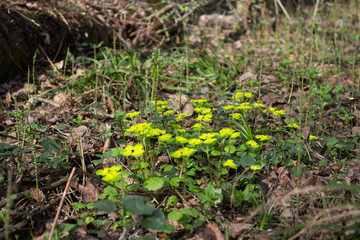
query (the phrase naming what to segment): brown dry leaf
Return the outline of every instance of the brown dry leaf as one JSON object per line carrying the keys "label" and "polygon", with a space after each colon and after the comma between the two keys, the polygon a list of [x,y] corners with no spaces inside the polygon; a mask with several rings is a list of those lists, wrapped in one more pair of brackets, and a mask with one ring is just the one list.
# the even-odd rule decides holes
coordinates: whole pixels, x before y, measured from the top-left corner
{"label": "brown dry leaf", "polygon": [[83,125],[76,128],[73,128],[73,130],[74,134],[78,137],[86,136],[90,133],[90,129],[87,127]]}
{"label": "brown dry leaf", "polygon": [[182,113],[185,113],[189,115],[190,116],[192,116],[194,112],[194,106],[190,103],[186,103],[182,110]]}
{"label": "brown dry leaf", "polygon": [[268,75],[264,74],[262,76],[262,82],[266,84],[269,83],[275,82],[276,80],[276,76],[272,74]]}
{"label": "brown dry leaf", "polygon": [[94,184],[89,181],[87,181],[86,185],[82,192],[81,191],[81,195],[82,197],[84,202],[87,203],[92,202],[96,202],[98,199],[98,197],[100,194],[99,190],[94,186]]}
{"label": "brown dry leaf", "polygon": [[310,134],[311,127],[310,126],[306,126],[302,128],[302,135],[307,139]]}
{"label": "brown dry leaf", "polygon": [[63,68],[64,64],[64,60],[62,60],[56,63],[54,63],[54,64],[58,70],[61,70]]}
{"label": "brown dry leaf", "polygon": [[253,227],[254,225],[255,224],[245,223],[229,223],[229,233],[232,239],[234,239],[238,238],[240,234],[244,233],[245,231]]}
{"label": "brown dry leaf", "polygon": [[98,239],[92,236],[87,234],[87,231],[86,224],[84,224],[76,231],[75,235],[75,239],[82,240],[96,240]]}
{"label": "brown dry leaf", "polygon": [[275,103],[285,103],[286,101],[285,99],[276,94],[271,93],[269,94],[268,94],[263,97],[262,98],[263,103],[264,103],[269,106],[271,106]]}
{"label": "brown dry leaf", "polygon": [[197,232],[194,237],[194,240],[225,240],[225,238],[216,223],[208,223],[208,224],[198,229],[197,228]]}
{"label": "brown dry leaf", "polygon": [[169,159],[170,160],[168,156],[167,155],[163,155],[158,157],[158,162],[161,163],[165,163],[165,164],[169,163]]}
{"label": "brown dry leaf", "polygon": [[240,76],[238,81],[241,83],[244,82],[246,82],[254,78],[254,74],[251,72],[245,72],[244,74]]}
{"label": "brown dry leaf", "polygon": [[39,189],[37,193],[37,191],[35,187],[34,187],[32,188],[31,188],[29,192],[29,196],[36,201],[43,202],[45,200],[45,196],[43,192]]}
{"label": "brown dry leaf", "polygon": [[356,120],[360,120],[360,110],[355,110],[353,113],[353,115],[358,119]]}
{"label": "brown dry leaf", "polygon": [[72,99],[71,101],[71,94],[69,93],[62,93],[64,92],[60,93],[54,96],[53,101],[61,106],[64,106],[66,102],[67,103],[71,103]]}
{"label": "brown dry leaf", "polygon": [[354,134],[355,136],[356,132],[360,133],[360,126],[354,126],[352,129],[352,134]]}
{"label": "brown dry leaf", "polygon": [[238,238],[237,240],[246,240],[250,239],[263,240],[267,240],[271,239],[267,236],[262,234],[249,233],[251,234],[247,234]]}

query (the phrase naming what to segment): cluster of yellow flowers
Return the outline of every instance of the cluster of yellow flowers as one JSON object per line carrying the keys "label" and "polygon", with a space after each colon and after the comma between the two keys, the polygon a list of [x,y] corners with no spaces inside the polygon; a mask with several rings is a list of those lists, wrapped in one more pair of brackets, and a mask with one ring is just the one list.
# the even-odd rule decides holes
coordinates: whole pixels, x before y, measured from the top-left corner
{"label": "cluster of yellow flowers", "polygon": [[[191,156],[197,151],[196,148],[204,144],[207,145],[213,144],[224,139],[236,139],[242,134],[231,128],[223,128],[217,132],[210,132],[213,130],[207,128],[206,123],[212,122],[213,116],[212,111],[217,109],[208,104],[209,99],[198,99],[189,101],[198,107],[193,110],[197,112],[196,123],[191,126],[191,129],[199,132],[198,137],[188,138],[180,135],[186,133],[186,129],[175,123],[184,120],[190,114],[182,113],[177,114],[172,110],[168,110],[169,105],[169,101],[152,101],[160,115],[164,117],[170,116],[174,116],[174,121],[169,121],[167,126],[174,131],[170,134],[165,130],[156,127],[151,123],[137,123],[128,128],[126,134],[132,134],[137,137],[144,138],[157,138],[159,144],[169,143],[172,144],[181,144],[183,147],[172,152],[171,156],[175,158],[186,158]],[[225,105],[222,109],[233,112],[229,115],[234,119],[243,121],[244,113],[234,112],[238,110],[245,111],[254,108],[264,108],[265,104],[257,103],[242,102],[231,105]],[[139,143],[134,145],[129,145],[119,150],[116,154],[120,154],[128,157],[132,156],[137,158],[142,157],[145,153],[144,145]],[[102,180],[113,182],[120,178],[121,165],[117,165],[112,167],[97,171],[97,174],[104,176]],[[257,151],[259,150],[261,144],[265,141],[273,139],[268,135],[255,135],[254,140],[248,140],[245,144],[249,147]],[[245,97],[248,100],[254,96],[252,92],[242,92],[238,91],[234,96],[234,101],[239,100]],[[224,167],[228,167],[236,170],[238,167],[234,160],[228,159],[223,164]],[[285,110],[279,110],[271,106],[268,111],[277,116],[285,115]],[[132,112],[125,115],[125,116],[132,119],[140,114],[140,112]],[[295,123],[290,123],[285,127],[297,129],[300,126]],[[249,168],[255,171],[262,168],[258,165],[254,165]],[[309,139],[311,141],[319,138],[310,134]],[[207,129],[207,132],[200,132]],[[267,113],[267,110],[262,111]],[[175,137],[171,134],[177,135]]]}

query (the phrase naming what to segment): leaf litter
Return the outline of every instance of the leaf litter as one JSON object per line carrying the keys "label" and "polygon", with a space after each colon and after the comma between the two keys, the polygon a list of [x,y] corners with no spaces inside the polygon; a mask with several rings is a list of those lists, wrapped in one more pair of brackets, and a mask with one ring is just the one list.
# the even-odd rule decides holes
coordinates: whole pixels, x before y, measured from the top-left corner
{"label": "leaf litter", "polygon": [[[13,145],[18,145],[16,130],[7,130],[16,127],[18,120],[5,113],[18,107],[25,106],[32,111],[25,115],[27,125],[34,123],[47,125],[47,130],[39,133],[43,137],[33,141],[34,146],[39,146],[42,139],[49,136],[57,142],[62,140],[61,149],[47,150],[54,159],[58,151],[66,150],[75,154],[64,160],[71,166],[83,168],[82,161],[84,161],[86,171],[93,172],[97,167],[93,162],[105,154],[106,150],[114,146],[122,136],[104,137],[106,132],[93,124],[94,119],[110,129],[115,112],[114,101],[109,98],[105,101],[101,101],[101,107],[95,106],[95,96],[93,91],[85,92],[77,97],[69,93],[56,93],[60,83],[54,83],[47,77],[38,90],[33,84],[26,85],[21,89],[5,96],[2,107],[1,130],[7,136],[1,135],[1,141]],[[314,238],[328,239],[330,233],[325,229],[315,233],[312,226],[334,220],[348,218],[354,215],[359,215],[359,211],[356,207],[344,206],[340,208],[333,206],[323,209],[319,206],[320,200],[326,198],[325,189],[331,181],[343,180],[350,185],[359,185],[359,168],[356,159],[352,160],[344,157],[345,162],[337,162],[335,156],[341,156],[341,152],[331,155],[336,151],[327,147],[323,141],[317,148],[307,150],[315,155],[312,160],[318,163],[325,160],[332,164],[327,167],[307,166],[299,180],[294,174],[294,170],[286,166],[268,165],[259,173],[258,182],[268,201],[259,206],[260,215],[271,213],[278,217],[289,221],[278,229],[293,226],[299,214],[307,215],[310,204],[314,212],[309,222],[293,238],[310,233]],[[39,169],[39,191],[34,186],[34,157],[24,152],[21,156],[29,171],[24,173],[17,178],[14,186],[15,202],[14,209],[24,213],[23,208],[29,209],[39,203],[44,203],[43,212],[51,216],[57,201],[59,201],[57,194],[62,192],[64,181],[59,176],[66,176],[68,169]],[[301,96],[308,95],[311,102],[317,98],[310,91],[309,77],[302,76],[306,86],[296,86],[292,96],[287,89],[282,89],[283,82],[271,70],[262,74],[261,88],[266,89],[261,97],[262,103],[280,109],[286,109],[291,116],[295,116],[299,109],[294,110],[290,107],[299,104]],[[335,103],[326,109],[323,121],[328,127],[327,132],[335,132],[339,136],[345,133],[351,133],[353,138],[359,130],[360,116],[357,109],[352,113],[353,117],[350,127],[338,118],[333,122],[332,113],[336,112],[336,105],[359,107],[359,98],[352,99],[351,92],[345,92],[339,96]],[[249,219],[248,213],[237,214],[237,218],[231,217],[231,213],[226,212],[219,214],[227,220],[224,225],[229,227],[229,234],[232,239],[269,239],[264,233],[258,234],[249,231],[258,225]],[[84,185],[80,181],[71,181],[70,185],[74,192],[67,206],[73,201],[88,203],[98,201],[101,186],[97,178],[88,177]],[[226,227],[219,225],[214,221],[194,230],[194,239],[225,239]],[[128,83],[131,96],[125,106],[126,110],[139,109],[141,102],[140,91],[136,85]],[[248,66],[234,81],[249,86],[249,80],[259,77],[255,67]],[[334,74],[327,77],[330,86],[351,86],[353,82],[350,77],[342,77]],[[268,52],[270,64],[268,68],[280,66],[279,60],[282,56],[271,55],[276,51],[270,48],[257,48],[256,52]],[[178,94],[164,89],[163,99],[171,101],[174,110],[179,109],[180,99]],[[189,103],[189,97],[184,94],[181,98],[181,109],[183,113],[194,114],[194,106]],[[74,236],[79,239],[94,239],[86,225],[82,225]],[[316,126],[308,125],[301,129],[302,135],[307,139]],[[171,162],[169,156],[164,155],[157,158],[158,166]],[[330,193],[330,197],[341,197],[349,192],[338,189]],[[15,177],[17,167],[6,159],[5,163]],[[282,39],[278,40],[269,38],[269,43],[280,41],[280,46],[284,48],[288,41]],[[196,198],[186,200],[192,206],[202,206]],[[294,198],[299,196],[302,201],[297,207],[290,204]],[[13,224],[26,225],[21,217],[14,218]],[[110,161],[109,166],[118,163],[119,159],[109,157],[104,160]],[[219,47],[219,43],[209,34],[211,46]],[[344,54],[354,52],[355,46],[349,46],[344,49]],[[231,103],[231,99],[219,99],[219,95],[214,95],[213,99]],[[33,218],[41,215],[35,211],[27,211]],[[225,40],[230,33],[223,32],[219,39]],[[202,178],[201,188],[205,189],[209,184]],[[6,200],[5,192],[1,192],[1,204]],[[273,130],[280,130],[275,123],[268,127]],[[100,88],[97,97],[107,95]],[[359,145],[349,151],[358,154]],[[265,147],[269,150],[276,147],[274,143]],[[293,166],[297,166],[298,159],[291,159]],[[78,69],[76,74],[84,74],[86,70]],[[58,222],[61,226],[65,226],[65,219]],[[322,69],[334,67],[325,64]],[[30,200],[24,197],[28,192]],[[72,211],[68,209],[67,214],[72,215]],[[350,237],[351,229],[346,232]],[[254,38],[248,41],[256,43]],[[222,55],[221,62],[226,63]],[[52,94],[45,94],[49,89]],[[309,56],[307,49],[304,54]],[[280,118],[274,116],[277,122]],[[355,191],[355,196],[360,195]],[[180,204],[180,209],[185,207]],[[258,209],[252,206],[252,210]],[[295,64],[294,68],[300,67]],[[51,219],[46,219],[51,223]],[[345,138],[349,138],[349,134]]]}

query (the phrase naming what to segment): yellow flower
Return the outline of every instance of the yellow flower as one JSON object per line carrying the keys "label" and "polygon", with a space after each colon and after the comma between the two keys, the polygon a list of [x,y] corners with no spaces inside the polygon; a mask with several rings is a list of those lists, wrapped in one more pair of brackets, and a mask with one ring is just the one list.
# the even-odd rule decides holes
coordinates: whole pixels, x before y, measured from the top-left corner
{"label": "yellow flower", "polygon": [[158,137],[158,141],[163,142],[168,142],[172,137],[172,135],[170,134],[165,134],[163,135]]}
{"label": "yellow flower", "polygon": [[183,144],[189,142],[187,141],[189,140],[184,137],[180,136],[176,136],[176,141],[181,144]]}
{"label": "yellow flower", "polygon": [[219,134],[215,132],[212,133],[203,133],[203,134],[199,136],[199,138],[204,140],[205,139],[213,138]]}
{"label": "yellow flower", "polygon": [[259,148],[259,144],[255,141],[254,140],[250,140],[246,142],[246,144],[253,148]]}
{"label": "yellow flower", "polygon": [[150,128],[152,129],[148,129],[146,132],[146,137],[151,137],[158,136],[162,134],[165,134],[166,132],[167,131],[155,128]]}
{"label": "yellow flower", "polygon": [[252,98],[254,95],[252,93],[248,92],[243,94],[245,95],[244,96],[247,98]]}
{"label": "yellow flower", "polygon": [[211,113],[211,108],[202,108],[201,113],[203,114],[207,114]]}
{"label": "yellow flower", "polygon": [[112,183],[116,181],[121,179],[121,173],[120,171],[122,167],[121,165],[116,165],[109,168],[107,168],[101,169],[96,171],[96,174],[98,175],[105,176],[101,179],[103,180]]}
{"label": "yellow flower", "polygon": [[181,113],[183,114],[178,114],[176,118],[174,119],[177,121],[181,121],[186,117],[190,115],[186,113]]}
{"label": "yellow flower", "polygon": [[195,112],[200,113],[202,112],[202,108],[198,107],[194,108],[194,110]]}
{"label": "yellow flower", "polygon": [[143,135],[147,133],[147,131],[151,129],[151,123],[138,123],[132,126],[128,129],[127,128],[127,132],[132,132],[136,135]]}
{"label": "yellow flower", "polygon": [[123,154],[125,156],[131,156],[131,155],[135,157],[140,157],[142,156],[144,152],[143,145],[141,144],[136,144],[135,146],[129,145],[125,147],[125,150]]}
{"label": "yellow flower", "polygon": [[208,99],[201,99],[195,100],[197,99],[193,99],[189,101],[192,103],[207,103],[208,101]]}
{"label": "yellow flower", "polygon": [[171,157],[178,158],[191,156],[195,151],[196,153],[196,150],[191,148],[185,147],[180,149],[179,149],[171,154],[173,156]]}
{"label": "yellow flower", "polygon": [[161,106],[157,106],[156,108],[158,112],[161,112],[167,108],[167,106],[165,105],[159,105]]}
{"label": "yellow flower", "polygon": [[231,114],[232,118],[237,119],[235,120],[240,120],[242,115],[239,113],[235,113]]}
{"label": "yellow flower", "polygon": [[204,116],[204,117],[202,121],[208,123],[206,122],[211,122],[212,120],[212,114],[207,114],[205,115]]}
{"label": "yellow flower", "polygon": [[318,140],[319,138],[318,137],[313,135],[309,135],[309,139],[310,141],[314,140]]}
{"label": "yellow flower", "polygon": [[270,139],[271,139],[271,136],[265,135],[256,135],[255,138],[258,139],[260,139],[258,140],[262,142]]}
{"label": "yellow flower", "polygon": [[265,105],[260,103],[253,103],[253,106],[256,107],[254,108],[265,107]]}
{"label": "yellow flower", "polygon": [[240,99],[245,95],[243,93],[239,91],[238,93],[237,91],[234,98],[236,99]]}
{"label": "yellow flower", "polygon": [[235,107],[235,110],[248,110],[253,108],[253,107],[250,103],[246,102],[245,103],[241,103],[240,105]]}
{"label": "yellow flower", "polygon": [[234,106],[232,105],[226,105],[228,106],[224,106],[223,109],[228,110],[234,109]]}
{"label": "yellow flower", "polygon": [[195,131],[199,131],[203,129],[204,128],[205,128],[202,124],[198,123],[194,124],[192,127]]}
{"label": "yellow flower", "polygon": [[229,159],[225,162],[224,162],[223,166],[225,167],[234,168],[232,169],[237,169],[237,165],[232,161],[234,160]]}
{"label": "yellow flower", "polygon": [[262,167],[259,165],[253,165],[249,168],[252,170],[257,171],[255,170],[260,170]]}
{"label": "yellow flower", "polygon": [[285,115],[285,110],[276,110],[272,112],[274,113],[273,114],[277,116],[280,115]]}
{"label": "yellow flower", "polygon": [[240,135],[240,133],[238,132],[234,132],[234,133],[230,135],[230,138],[234,139],[239,137]]}
{"label": "yellow flower", "polygon": [[270,107],[269,110],[270,112],[274,113],[276,110],[276,108],[274,107]]}
{"label": "yellow flower", "polygon": [[213,143],[218,139],[214,138],[208,138],[204,140],[203,143],[206,144],[212,144]]}
{"label": "yellow flower", "polygon": [[195,139],[197,138],[193,139],[190,139],[188,142],[189,145],[195,146],[200,145],[203,141],[199,139]]}
{"label": "yellow flower", "polygon": [[232,135],[235,131],[233,129],[229,128],[224,128],[220,130],[219,135],[221,137],[226,137]]}
{"label": "yellow flower", "polygon": [[298,129],[299,127],[299,125],[295,123],[290,123],[286,126],[289,128],[291,128]]}
{"label": "yellow flower", "polygon": [[173,110],[169,110],[165,112],[161,115],[164,116],[168,116],[174,114],[174,111]]}
{"label": "yellow flower", "polygon": [[132,113],[128,113],[124,116],[131,118],[135,118],[134,117],[140,114],[140,112],[130,112]]}

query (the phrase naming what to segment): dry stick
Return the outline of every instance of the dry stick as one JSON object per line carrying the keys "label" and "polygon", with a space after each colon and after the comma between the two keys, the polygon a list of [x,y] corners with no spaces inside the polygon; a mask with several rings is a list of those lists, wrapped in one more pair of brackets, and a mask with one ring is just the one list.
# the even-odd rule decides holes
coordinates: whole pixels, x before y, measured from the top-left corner
{"label": "dry stick", "polygon": [[230,201],[230,206],[231,210],[233,208],[234,198],[234,194],[235,186],[240,179],[249,169],[249,167],[247,167],[237,178],[234,182],[232,187],[232,191]]}
{"label": "dry stick", "polygon": [[[334,221],[332,222],[337,221],[343,219],[350,216],[360,215],[360,210],[357,210],[349,209],[353,211],[343,213],[333,216],[330,217],[322,216],[326,214],[327,213],[320,213],[318,214],[314,217],[313,218],[307,226],[306,226],[300,231],[295,235],[288,240],[291,240],[296,239],[301,236],[300,235],[308,233],[308,230],[315,226],[315,225],[324,224],[327,222]],[[332,210],[338,210],[336,209],[330,209],[329,211],[325,211],[331,213]],[[344,206],[347,208],[351,207],[353,208],[355,206]],[[343,209],[343,211],[346,210],[348,209]]]}
{"label": "dry stick", "polygon": [[317,0],[315,6],[315,8],[313,14],[313,18],[315,18],[318,10],[319,4],[319,0]]}
{"label": "dry stick", "polygon": [[181,199],[184,205],[189,208],[193,208],[191,209],[193,210],[201,217],[209,224],[210,224],[210,221],[202,214],[194,208],[190,206],[184,198],[178,191],[177,189],[174,189],[175,191]]}
{"label": "dry stick", "polygon": [[283,5],[280,0],[276,0],[282,10],[288,19],[290,23],[291,25],[292,23],[292,21],[289,15]]}
{"label": "dry stick", "polygon": [[67,191],[69,187],[71,179],[72,179],[76,169],[74,166],[68,178],[67,184],[66,185],[60,202],[59,205],[56,215],[54,220],[53,225],[50,232],[48,240],[51,240],[54,233],[55,227],[60,214],[61,209],[64,202],[65,197],[67,193]]}
{"label": "dry stick", "polygon": [[50,59],[43,48],[39,45],[39,47],[42,52],[46,58],[48,62],[49,62],[52,67],[56,72],[62,80],[64,80],[61,74],[58,70],[56,66],[54,64]]}

